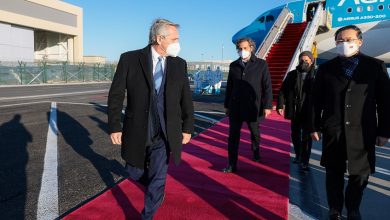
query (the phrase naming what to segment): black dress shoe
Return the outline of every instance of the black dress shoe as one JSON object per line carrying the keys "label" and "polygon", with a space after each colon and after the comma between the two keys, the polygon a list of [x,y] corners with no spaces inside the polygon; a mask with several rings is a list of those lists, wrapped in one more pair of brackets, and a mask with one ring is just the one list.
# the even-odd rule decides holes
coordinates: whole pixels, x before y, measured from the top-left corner
{"label": "black dress shoe", "polygon": [[341,220],[341,215],[339,211],[335,209],[330,209],[329,214],[329,220]]}
{"label": "black dress shoe", "polygon": [[253,154],[252,161],[257,162],[261,162],[260,156],[255,154],[254,156]]}
{"label": "black dress shoe", "polygon": [[222,168],[222,172],[227,173],[235,173],[237,171],[236,167],[230,166],[229,164],[229,166],[223,169]]}
{"label": "black dress shoe", "polygon": [[301,162],[299,158],[295,158],[293,161],[293,163],[297,164]]}
{"label": "black dress shoe", "polygon": [[341,220],[341,218],[340,214],[332,214],[334,215],[329,215],[329,220]]}
{"label": "black dress shoe", "polygon": [[301,169],[304,171],[309,171],[309,165],[306,163],[302,163],[301,165]]}
{"label": "black dress shoe", "polygon": [[253,149],[253,155],[252,160],[256,162],[260,162],[260,154],[259,149],[255,149],[254,151]]}
{"label": "black dress shoe", "polygon": [[348,211],[347,219],[350,220],[360,220],[362,219],[359,211]]}

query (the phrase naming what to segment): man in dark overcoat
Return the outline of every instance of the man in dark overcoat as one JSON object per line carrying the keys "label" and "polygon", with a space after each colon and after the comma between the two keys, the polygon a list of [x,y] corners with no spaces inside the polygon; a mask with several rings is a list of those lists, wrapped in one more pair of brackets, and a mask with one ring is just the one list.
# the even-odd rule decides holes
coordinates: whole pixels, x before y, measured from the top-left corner
{"label": "man in dark overcoat", "polygon": [[291,139],[294,147],[295,155],[294,163],[300,163],[303,170],[308,170],[309,161],[312,147],[312,141],[308,127],[308,122],[309,104],[312,86],[315,75],[316,69],[314,64],[315,60],[311,52],[309,51],[303,51],[299,56],[299,64],[295,69],[287,73],[287,75],[284,80],[280,89],[278,98],[277,111],[279,115],[284,115],[285,118],[291,120]]}
{"label": "man in dark overcoat", "polygon": [[[154,214],[164,199],[164,192],[169,158],[171,153],[176,164],[180,163],[182,144],[189,143],[193,129],[194,115],[192,98],[188,80],[186,61],[177,56],[180,50],[178,29],[179,25],[164,19],[156,19],[150,28],[149,45],[143,49],[127,52],[121,55],[109,93],[108,102],[108,119],[110,136],[113,143],[122,146],[121,151],[122,157],[126,162],[126,168],[131,178],[140,182],[145,186],[145,206],[142,212],[142,219],[152,219]],[[121,114],[126,92],[127,104],[122,128],[121,124]]]}
{"label": "man in dark overcoat", "polygon": [[318,141],[322,137],[322,150],[321,165],[326,168],[326,189],[329,208],[329,218],[334,219],[340,219],[344,201],[344,173],[348,170],[348,182],[345,192],[345,203],[348,213],[348,219],[361,219],[359,208],[364,190],[368,183],[369,174],[375,173],[375,145],[382,146],[387,142],[390,136],[390,79],[383,61],[365,55],[360,52],[360,48],[363,43],[362,32],[358,27],[352,25],[341,28],[335,33],[336,47],[339,56],[321,65],[318,70],[313,88],[312,111],[311,124],[312,138]]}
{"label": "man in dark overcoat", "polygon": [[228,166],[221,171],[227,173],[236,172],[237,168],[238,149],[240,138],[240,132],[243,122],[246,122],[251,134],[253,157],[253,161],[260,162],[260,157],[259,150],[260,140],[259,121],[262,116],[266,117],[271,113],[272,105],[272,88],[270,75],[267,63],[263,60],[255,56],[255,44],[253,40],[249,38],[241,38],[236,43],[236,48],[240,58],[230,64],[224,105],[226,113],[229,117],[229,121],[228,156]]}

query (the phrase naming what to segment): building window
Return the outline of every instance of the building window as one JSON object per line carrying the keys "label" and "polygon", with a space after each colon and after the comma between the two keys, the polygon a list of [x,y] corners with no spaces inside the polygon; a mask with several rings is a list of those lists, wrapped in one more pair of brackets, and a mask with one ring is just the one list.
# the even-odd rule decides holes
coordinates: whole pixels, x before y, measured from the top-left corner
{"label": "building window", "polygon": [[378,5],[378,9],[381,10],[385,9],[384,8],[384,5]]}
{"label": "building window", "polygon": [[367,6],[367,11],[373,11],[373,6],[371,5],[369,6]]}
{"label": "building window", "polygon": [[347,12],[349,13],[353,13],[351,12],[353,11],[351,7],[349,7],[348,9],[347,7]]}
{"label": "building window", "polygon": [[363,7],[362,6],[358,6],[356,10],[356,11],[360,13],[361,12],[363,11]]}

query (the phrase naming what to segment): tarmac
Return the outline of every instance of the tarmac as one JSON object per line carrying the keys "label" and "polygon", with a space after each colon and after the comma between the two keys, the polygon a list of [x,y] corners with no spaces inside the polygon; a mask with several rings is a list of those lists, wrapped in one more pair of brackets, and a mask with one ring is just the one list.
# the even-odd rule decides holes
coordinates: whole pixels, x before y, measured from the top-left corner
{"label": "tarmac", "polygon": [[[58,216],[63,216],[105,191],[127,176],[123,168],[124,161],[120,157],[120,147],[111,144],[107,131],[107,96],[110,83],[90,83],[84,84],[21,86],[14,86],[0,87],[0,219],[37,219],[38,212],[41,220],[43,215],[49,216],[54,213]],[[313,147],[310,163],[310,170],[304,172],[296,164],[290,163],[290,194],[289,219],[327,219],[327,207],[325,189],[324,168],[319,165],[321,150],[321,142],[316,142]],[[369,185],[365,191],[361,207],[362,219],[390,219],[390,212],[385,208],[390,207],[390,144],[384,147],[377,148],[377,172],[370,177]],[[224,117],[223,95],[194,95],[195,119],[195,135],[205,130]],[[45,193],[45,187],[57,185],[58,191],[57,200]],[[57,113],[53,119],[53,109]],[[292,149],[291,162],[294,157]],[[51,206],[59,208],[50,209]]]}

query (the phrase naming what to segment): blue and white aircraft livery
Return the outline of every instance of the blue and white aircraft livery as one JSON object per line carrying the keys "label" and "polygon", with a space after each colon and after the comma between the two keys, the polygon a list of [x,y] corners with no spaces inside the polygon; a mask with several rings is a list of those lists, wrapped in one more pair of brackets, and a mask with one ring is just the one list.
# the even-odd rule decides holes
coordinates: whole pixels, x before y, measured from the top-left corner
{"label": "blue and white aircraft livery", "polygon": [[334,37],[335,31],[340,27],[353,24],[362,29],[364,43],[361,49],[363,53],[385,61],[390,68],[390,44],[387,42],[390,35],[390,0],[308,0],[304,1],[302,0],[289,3],[288,4],[276,7],[265,12],[259,16],[250,24],[235,34],[232,39],[233,43],[238,39],[244,37],[251,37],[256,43],[258,47],[261,44],[268,33],[273,26],[277,18],[284,8],[287,8],[293,16],[290,22],[295,23],[310,22],[310,16],[314,14],[318,5],[322,3],[324,13],[323,20],[320,26],[327,27],[319,29],[315,38],[317,43],[318,59],[319,64],[336,56]]}

